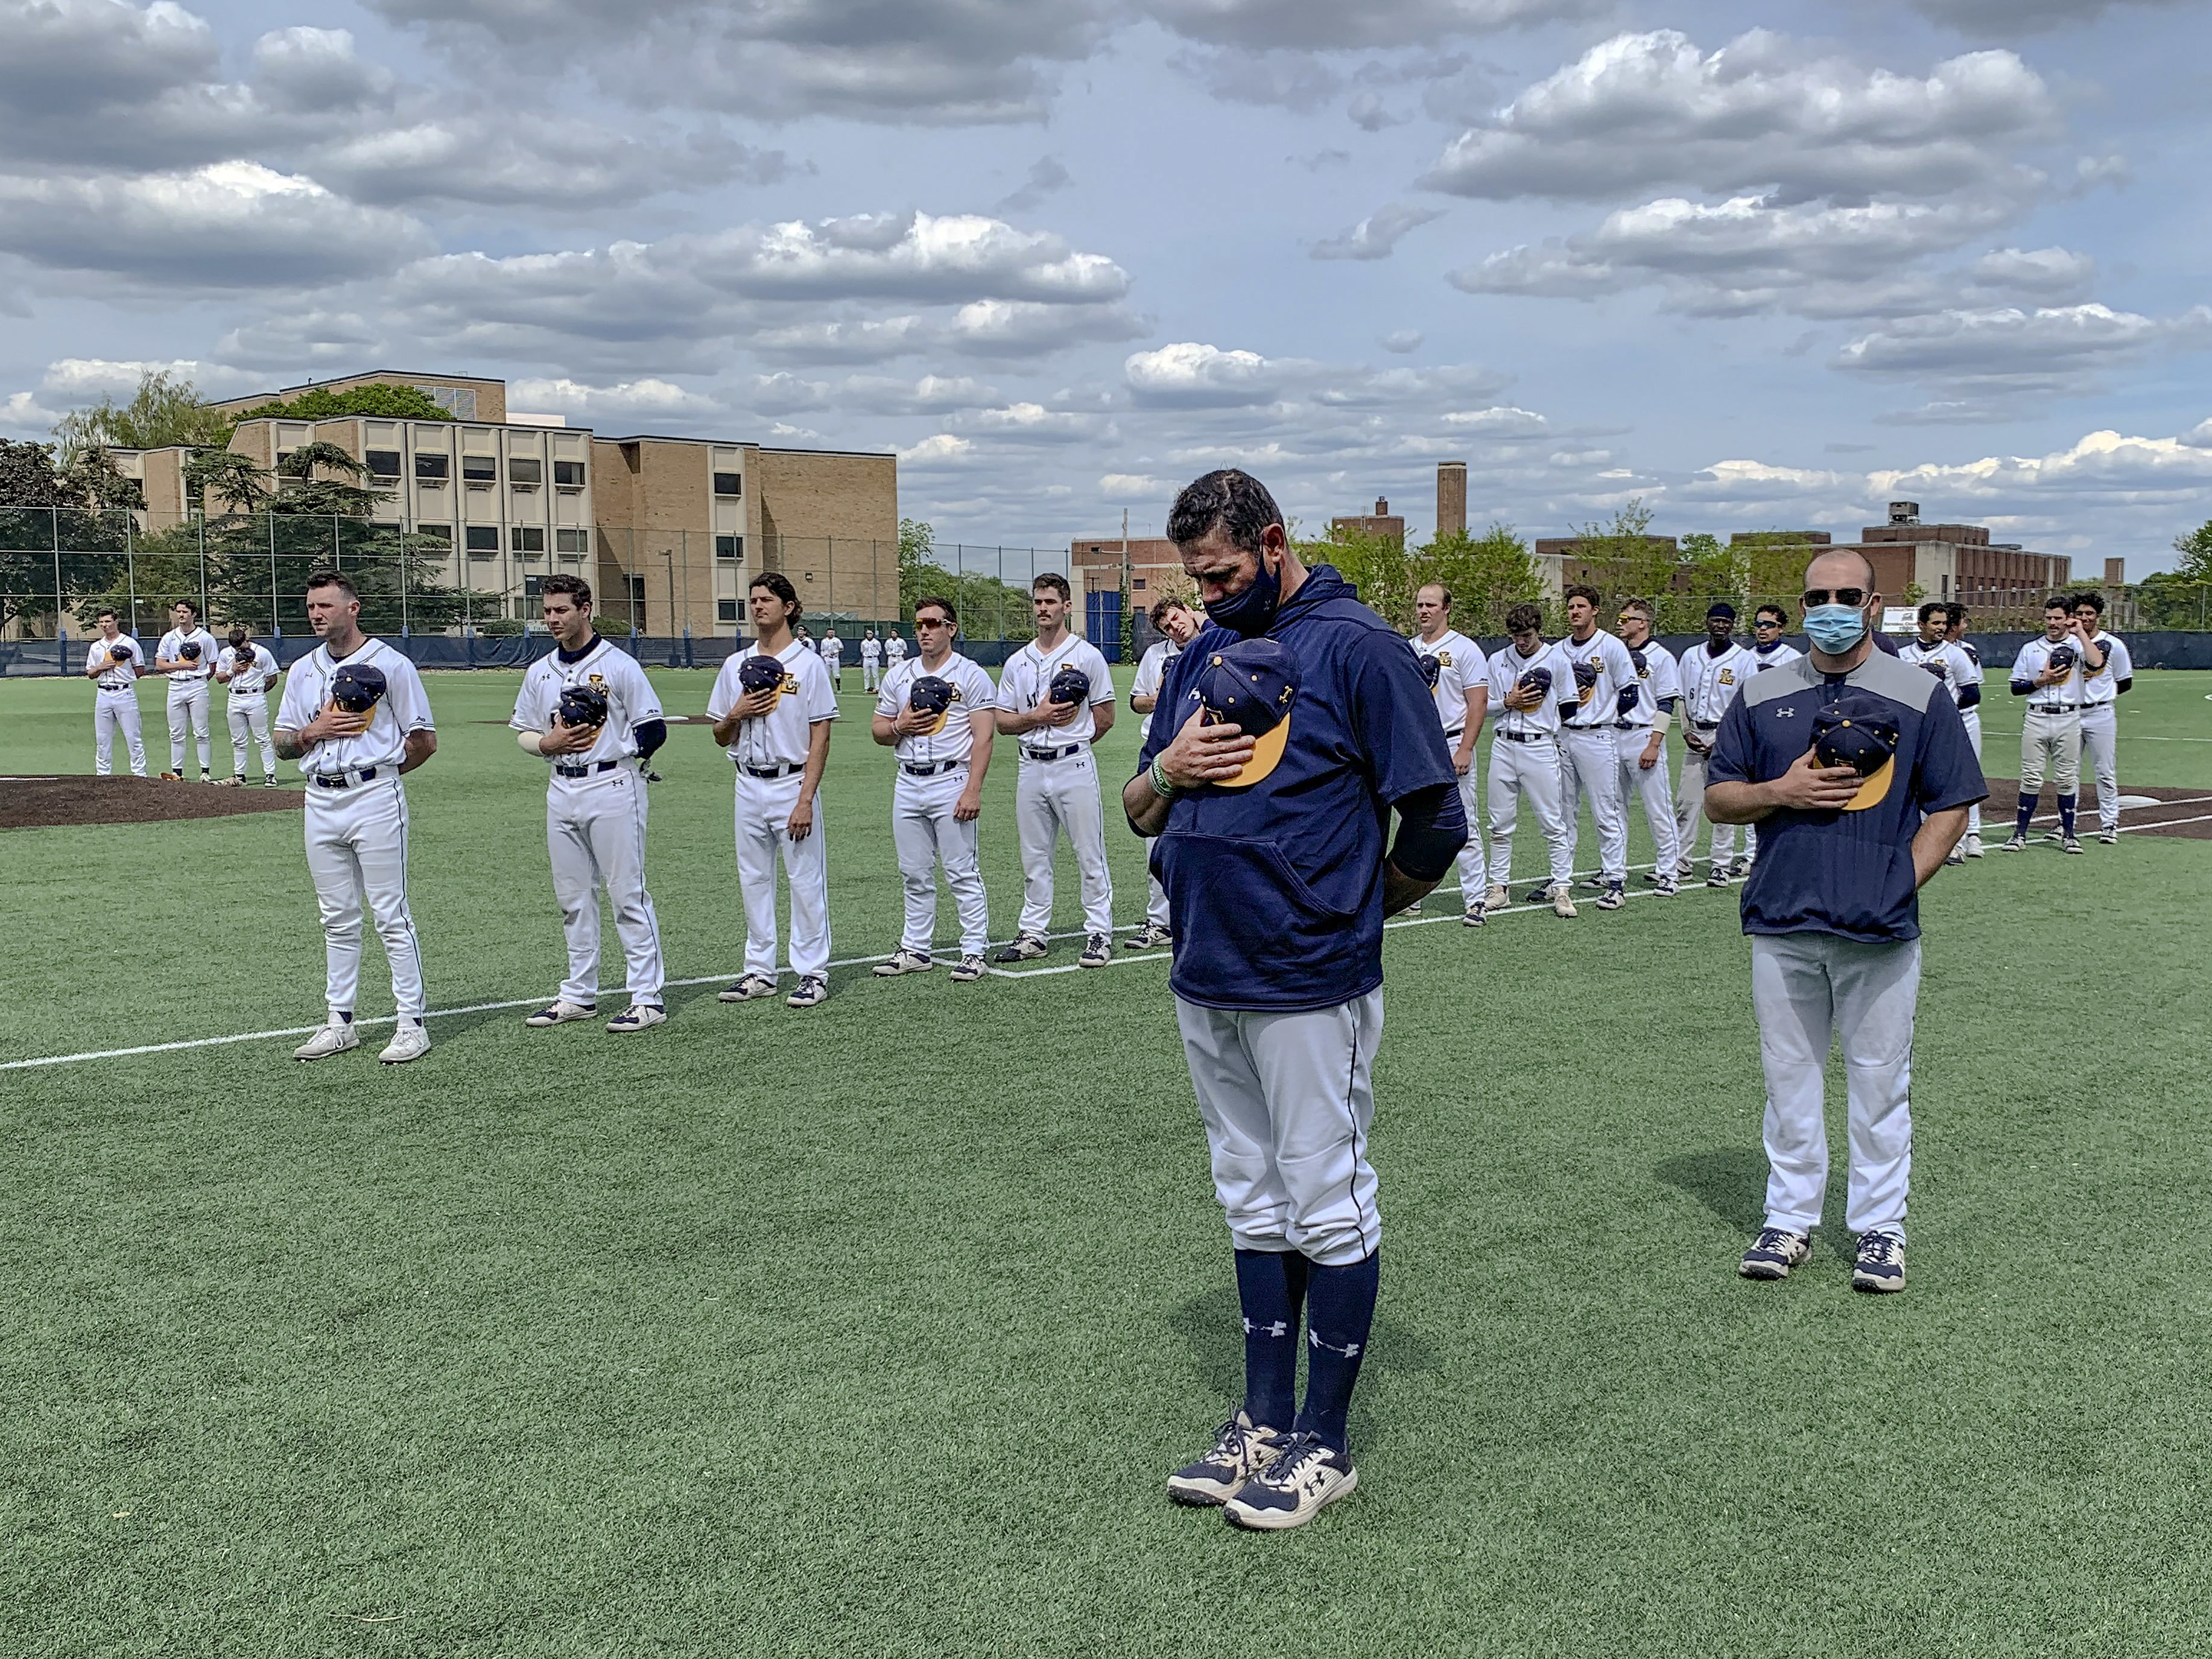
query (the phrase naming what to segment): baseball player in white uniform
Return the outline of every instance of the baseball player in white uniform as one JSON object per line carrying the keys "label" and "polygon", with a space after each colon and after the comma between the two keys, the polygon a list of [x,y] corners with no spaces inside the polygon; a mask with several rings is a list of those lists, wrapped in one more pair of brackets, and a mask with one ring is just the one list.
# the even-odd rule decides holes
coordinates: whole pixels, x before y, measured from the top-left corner
{"label": "baseball player in white uniform", "polygon": [[2119,829],[2119,788],[2117,779],[2117,699],[2132,688],[2132,659],[2124,641],[2102,629],[2103,596],[2085,591],[2075,596],[2072,607],[2083,646],[2081,751],[2096,780],[2100,843],[2117,844]]}
{"label": "baseball player in white uniform", "polygon": [[114,738],[119,729],[125,741],[131,775],[143,778],[148,775],[141,716],[136,692],[136,680],[146,672],[144,653],[137,641],[120,632],[118,613],[104,606],[97,614],[98,634],[88,646],[85,674],[96,684],[95,719],[95,775],[111,776]]}
{"label": "baseball player in white uniform", "polygon": [[1113,904],[1098,776],[1092,746],[1111,729],[1115,712],[1115,692],[1104,658],[1095,647],[1067,629],[1072,592],[1066,576],[1047,572],[1035,578],[1031,587],[1036,635],[1001,672],[996,717],[1000,733],[1018,738],[1021,760],[1018,776],[1017,810],[1024,874],[1024,897],[1015,940],[997,955],[1000,962],[1017,962],[1046,956],[1054,896],[1054,866],[1058,833],[1065,830],[1079,862],[1086,937],[1079,965],[1097,968],[1110,962]]}
{"label": "baseball player in white uniform", "polygon": [[[1906,665],[1920,668],[1940,682],[1964,719],[1966,710],[1960,703],[1970,675],[1978,684],[1980,672],[1964,650],[1944,637],[1949,608],[1946,603],[1931,601],[1922,604],[1917,611],[1917,635],[1898,649],[1898,657]],[[1954,866],[1962,865],[1966,856],[1964,838],[1947,856],[1946,863]],[[1972,739],[1973,752],[1978,764],[1979,748],[1978,729]]]}
{"label": "baseball player in white uniform", "polygon": [[637,1033],[665,1022],[663,952],[644,872],[647,807],[644,766],[667,735],[658,697],[637,660],[596,634],[590,586],[580,577],[556,573],[542,582],[542,615],[556,648],[527,670],[510,722],[522,750],[550,762],[545,827],[553,883],[566,939],[568,972],[552,1003],[526,1017],[526,1024],[539,1028],[596,1018],[601,947],[600,892],[605,890],[625,957],[629,1006],[605,1026],[611,1034]]}
{"label": "baseball player in white uniform", "polygon": [[884,641],[884,654],[886,670],[906,659],[908,654],[908,646],[903,636],[895,632]]}
{"label": "baseball player in white uniform", "polygon": [[1619,614],[1620,638],[1637,675],[1632,697],[1626,687],[1618,695],[1617,750],[1624,804],[1633,799],[1641,802],[1653,843],[1655,860],[1650,878],[1661,896],[1679,891],[1676,870],[1680,856],[1674,792],[1668,763],[1665,737],[1682,696],[1677,660],[1654,636],[1655,608],[1649,600],[1628,600]]}
{"label": "baseball player in white uniform", "polygon": [[883,643],[873,629],[865,631],[858,648],[862,669],[864,693],[876,693],[878,690],[883,670]]}
{"label": "baseball player in white uniform", "polygon": [[842,639],[833,629],[826,632],[819,645],[819,652],[824,668],[830,674],[834,690],[842,690],[842,672],[844,647]]}
{"label": "baseball player in white uniform", "polygon": [[1540,636],[1543,614],[1534,604],[1520,603],[1509,609],[1504,620],[1510,642],[1488,659],[1490,701],[1499,709],[1491,750],[1487,783],[1491,843],[1486,865],[1491,884],[1485,897],[1487,909],[1500,909],[1509,902],[1512,842],[1521,798],[1526,794],[1547,843],[1550,876],[1545,890],[1558,916],[1571,920],[1578,914],[1571,896],[1572,854],[1561,802],[1562,773],[1558,738],[1564,700],[1571,706],[1577,695],[1571,664],[1557,646],[1546,644]]}
{"label": "baseball player in white uniform", "polygon": [[1570,635],[1557,647],[1570,663],[1573,682],[1570,690],[1578,700],[1563,721],[1560,742],[1563,811],[1571,873],[1578,831],[1580,799],[1587,793],[1600,842],[1599,909],[1618,909],[1625,901],[1627,854],[1626,809],[1619,764],[1619,739],[1626,726],[1620,709],[1620,692],[1637,683],[1633,663],[1619,640],[1597,627],[1598,592],[1586,585],[1570,586],[1565,595]]}
{"label": "baseball player in white uniform", "polygon": [[247,781],[250,745],[258,745],[264,786],[277,785],[276,762],[270,718],[269,697],[281,670],[273,653],[251,639],[244,626],[233,626],[227,644],[218,654],[213,678],[227,687],[226,719],[233,744],[234,772],[230,782],[242,787]]}
{"label": "baseball player in white uniform", "polygon": [[[1954,600],[1946,608],[1945,639],[1960,651],[1967,665],[1959,685],[1958,705],[1978,765],[1982,757],[1981,702],[1985,677],[1977,647],[1964,635],[1967,615],[1966,606]],[[1980,803],[1976,803],[1970,809],[1968,830],[1961,845],[1966,857],[1978,859],[1984,856]]]}
{"label": "baseball player in white uniform", "polygon": [[[1139,745],[1148,739],[1159,693],[1168,667],[1204,627],[1200,618],[1183,599],[1170,597],[1160,599],[1150,608],[1151,621],[1165,636],[1146,651],[1135,672],[1130,699],[1131,709],[1140,715]],[[1157,877],[1148,873],[1146,921],[1127,941],[1129,948],[1147,949],[1170,945],[1173,941],[1171,914],[1167,893]]]}
{"label": "baseball player in white uniform", "polygon": [[735,763],[735,848],[748,932],[744,973],[719,997],[732,1002],[772,997],[778,993],[776,868],[779,854],[789,884],[792,919],[789,955],[799,981],[786,1006],[809,1009],[826,1000],[830,944],[824,830],[817,821],[817,796],[837,708],[835,691],[819,656],[792,633],[803,608],[787,575],[764,571],[750,581],[749,605],[757,638],[723,663],[708,703],[715,738]]}
{"label": "baseball player in white uniform", "polygon": [[978,820],[995,730],[995,690],[986,671],[954,650],[957,613],[950,600],[928,596],[916,601],[915,620],[921,654],[884,676],[871,725],[874,742],[894,750],[897,764],[893,805],[894,838],[904,892],[904,921],[900,948],[872,972],[884,977],[931,971],[937,912],[937,870],[941,865],[957,910],[961,933],[959,961],[949,976],[960,983],[982,978],[988,939],[988,898],[979,865]]}
{"label": "baseball player in white uniform", "polygon": [[[1790,625],[1789,612],[1781,605],[1769,605],[1759,607],[1754,613],[1753,659],[1753,674],[1775,669],[1798,659],[1802,654],[1782,638]],[[1735,877],[1747,876],[1757,856],[1758,836],[1755,823],[1744,827],[1744,854],[1729,872]],[[1875,635],[1877,647],[1887,644],[1881,635]]]}
{"label": "baseball player in white uniform", "polygon": [[1414,606],[1418,632],[1411,643],[1422,662],[1425,682],[1433,671],[1432,697],[1458,779],[1458,788],[1470,833],[1456,859],[1464,926],[1484,926],[1487,890],[1479,805],[1478,776],[1473,764],[1478,739],[1487,710],[1491,685],[1487,663],[1478,643],[1449,626],[1453,596],[1442,583],[1430,583],[1418,590]]}
{"label": "baseball player in white uniform", "polygon": [[[1704,646],[1684,653],[1677,666],[1683,693],[1683,732],[1685,750],[1675,809],[1678,843],[1677,879],[1691,876],[1706,789],[1708,763],[1723,716],[1754,671],[1754,653],[1733,638],[1738,612],[1731,604],[1719,600],[1709,606]],[[1716,822],[1711,825],[1709,887],[1728,884],[1736,843],[1736,825]]]}
{"label": "baseball player in white uniform", "polygon": [[[2044,609],[2045,634],[2021,646],[2008,677],[2012,695],[2027,699],[2014,830],[1999,851],[2016,852],[2027,849],[2029,829],[2047,772],[2055,787],[2063,851],[2072,854],[2083,852],[2076,833],[2079,763],[2081,746],[2081,708],[2086,641],[2067,599],[2054,596]],[[2109,660],[2099,652],[2098,662]]]}
{"label": "baseball player in white uniform", "polygon": [[184,599],[173,607],[174,626],[164,634],[155,649],[155,672],[168,676],[167,711],[172,761],[169,775],[182,779],[185,775],[187,728],[196,744],[202,783],[213,783],[210,681],[218,648],[213,635],[199,624],[197,605]]}
{"label": "baseball player in white uniform", "polygon": [[407,895],[408,807],[401,775],[427,762],[437,747],[432,714],[418,672],[402,653],[361,634],[358,592],[343,573],[326,569],[308,575],[305,599],[310,625],[324,641],[289,672],[277,716],[274,744],[280,757],[297,760],[307,781],[305,846],[325,935],[327,1024],[294,1052],[301,1060],[315,1060],[359,1047],[354,1019],[364,903],[373,917],[390,967],[398,1029],[379,1058],[387,1065],[411,1061],[428,1051],[427,1004],[419,946]]}

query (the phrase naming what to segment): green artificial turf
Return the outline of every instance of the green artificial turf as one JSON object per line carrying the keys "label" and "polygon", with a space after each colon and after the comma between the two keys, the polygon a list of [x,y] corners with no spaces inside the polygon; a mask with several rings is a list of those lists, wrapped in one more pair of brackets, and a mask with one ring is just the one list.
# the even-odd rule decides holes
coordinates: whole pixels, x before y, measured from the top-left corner
{"label": "green artificial turf", "polygon": [[[824,1008],[719,1005],[709,983],[674,992],[670,1024],[637,1038],[521,1027],[519,1009],[436,1018],[425,1060],[387,1070],[365,1053],[301,1068],[280,1039],[0,1073],[0,1655],[1212,1655],[1217,1654],[2092,1655],[2201,1652],[2212,1635],[2205,1352],[2212,1316],[2205,951],[2212,843],[2128,835],[2118,848],[1982,860],[1931,887],[1917,1060],[1911,1290],[1895,1299],[1850,1294],[1838,1166],[1828,1234],[1790,1283],[1747,1285],[1731,1268],[1760,1206],[1759,1074],[1733,896],[1699,888],[1569,922],[1524,912],[1471,933],[1449,916],[1392,931],[1375,1149],[1387,1222],[1382,1312],[1353,1422],[1361,1489],[1300,1534],[1253,1537],[1165,1502],[1160,1482],[1235,1403],[1242,1359],[1228,1254],[1158,961],[964,986],[839,969]],[[0,833],[0,1060],[303,1025],[319,1018],[321,946],[294,817]],[[501,728],[515,676],[432,676],[441,751],[410,783],[415,905],[436,1007],[550,995],[562,962],[543,848],[542,774]],[[733,974],[743,950],[725,763],[692,728],[675,732],[652,796],[651,879],[675,976]],[[852,672],[824,799],[837,957],[888,951],[898,931],[887,769]],[[2212,675],[2145,674],[2124,707],[2123,781],[2212,789]],[[89,687],[0,684],[0,772],[89,769]],[[1011,753],[1000,756],[982,836],[998,938],[1018,902]],[[1121,923],[1142,910],[1142,848],[1110,823]],[[656,673],[672,712],[703,706],[706,674]],[[1991,708],[1989,770],[2012,772],[2011,711]],[[1128,715],[1103,758],[1109,785],[1132,768]],[[1073,863],[1063,854],[1058,927],[1079,926]],[[372,944],[362,1012],[390,1009]],[[154,758],[166,757],[157,689],[145,692]]]}

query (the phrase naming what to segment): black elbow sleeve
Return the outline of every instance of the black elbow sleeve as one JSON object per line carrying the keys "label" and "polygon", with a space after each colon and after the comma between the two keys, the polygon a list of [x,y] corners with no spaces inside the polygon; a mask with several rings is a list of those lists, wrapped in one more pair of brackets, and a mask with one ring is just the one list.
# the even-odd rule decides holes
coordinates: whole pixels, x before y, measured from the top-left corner
{"label": "black elbow sleeve", "polygon": [[2014,680],[2009,683],[2011,693],[2016,696],[2027,696],[2036,689],[2032,683]]}
{"label": "black elbow sleeve", "polygon": [[1395,803],[1401,821],[1389,860],[1402,873],[1417,880],[1432,882],[1442,879],[1468,841],[1470,830],[1456,784],[1442,784],[1409,794]]}
{"label": "black elbow sleeve", "polygon": [[1978,707],[1982,698],[1982,687],[1978,684],[1970,684],[1960,688],[1956,706],[1962,710]]}
{"label": "black elbow sleeve", "polygon": [[657,719],[637,723],[632,728],[633,737],[637,747],[640,760],[647,760],[666,741],[667,729],[665,720]]}

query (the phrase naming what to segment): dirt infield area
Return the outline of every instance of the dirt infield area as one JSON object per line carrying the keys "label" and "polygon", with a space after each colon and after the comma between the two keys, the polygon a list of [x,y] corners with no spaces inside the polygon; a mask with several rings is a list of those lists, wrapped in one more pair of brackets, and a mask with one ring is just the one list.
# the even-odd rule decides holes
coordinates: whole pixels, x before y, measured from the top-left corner
{"label": "dirt infield area", "polygon": [[[2212,792],[2122,785],[2120,824],[2123,833],[2212,840]],[[1983,805],[1984,843],[1993,844],[2010,833],[2007,828],[2016,809],[2018,786],[2015,780],[1987,777],[1990,797]],[[2082,836],[2094,835],[2097,826],[2094,785],[2086,783],[2079,804],[2078,823]],[[2057,826],[2057,817],[2050,784],[2044,787],[2042,810],[2033,822],[2039,828]]]}
{"label": "dirt infield area", "polygon": [[83,824],[145,823],[299,810],[304,798],[299,788],[270,788],[258,784],[240,787],[213,786],[125,776],[62,775],[0,778],[0,829],[61,827]]}

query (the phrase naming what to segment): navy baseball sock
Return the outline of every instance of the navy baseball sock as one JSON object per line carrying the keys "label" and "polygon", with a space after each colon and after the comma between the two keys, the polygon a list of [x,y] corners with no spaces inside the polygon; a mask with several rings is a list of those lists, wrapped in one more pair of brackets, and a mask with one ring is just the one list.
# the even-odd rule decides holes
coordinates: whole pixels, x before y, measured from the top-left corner
{"label": "navy baseball sock", "polygon": [[2016,809],[2015,837],[2025,840],[2027,836],[2031,821],[2039,803],[2039,791],[2034,795],[2029,795],[2023,791],[2020,795]]}
{"label": "navy baseball sock", "polygon": [[1306,1291],[1310,1262],[1297,1253],[1237,1249],[1234,1255],[1245,1341],[1246,1393],[1244,1409],[1254,1425],[1285,1431],[1296,1415],[1296,1377],[1301,1311]]}
{"label": "navy baseball sock", "polygon": [[2077,796],[2069,794],[2061,794],[2057,797],[2057,806],[2060,817],[2062,836],[2068,839],[2075,838],[2076,832]]}
{"label": "navy baseball sock", "polygon": [[1338,1452],[1346,1450],[1348,1410],[1370,1334],[1379,1284],[1379,1251],[1346,1267],[1313,1266],[1310,1272],[1307,1399],[1295,1425],[1298,1431],[1310,1431]]}

